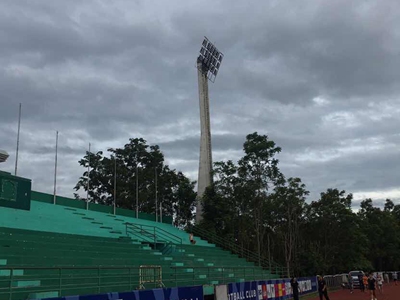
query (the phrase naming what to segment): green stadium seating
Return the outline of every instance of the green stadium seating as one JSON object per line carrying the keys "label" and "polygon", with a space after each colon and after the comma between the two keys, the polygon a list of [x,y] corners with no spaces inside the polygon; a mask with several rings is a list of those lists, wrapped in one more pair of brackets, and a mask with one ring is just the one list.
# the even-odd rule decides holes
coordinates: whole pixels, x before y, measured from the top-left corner
{"label": "green stadium seating", "polygon": [[[139,266],[160,266],[162,270],[162,280],[165,286],[181,286],[201,284],[215,284],[226,282],[243,281],[249,279],[268,279],[273,277],[270,273],[241,258],[196,237],[197,245],[191,245],[187,233],[167,224],[129,217],[57,205],[32,200],[30,211],[19,210],[1,207],[0,212],[0,299],[30,299],[70,295],[128,291],[139,288]],[[127,234],[126,223],[145,226],[146,230],[132,235]],[[164,232],[179,238],[181,242],[172,244],[167,235],[159,236]],[[157,237],[157,242],[153,244],[145,232],[153,232]],[[145,284],[145,288],[154,288],[156,283]]]}

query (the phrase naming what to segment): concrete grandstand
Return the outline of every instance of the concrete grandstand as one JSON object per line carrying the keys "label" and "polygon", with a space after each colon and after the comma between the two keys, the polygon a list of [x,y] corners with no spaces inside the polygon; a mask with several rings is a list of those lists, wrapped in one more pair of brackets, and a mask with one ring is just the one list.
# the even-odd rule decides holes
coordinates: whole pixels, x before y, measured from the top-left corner
{"label": "concrete grandstand", "polygon": [[87,211],[85,202],[58,196],[55,206],[52,195],[30,191],[30,180],[0,172],[0,184],[7,187],[7,194],[3,188],[0,197],[0,287],[0,299],[28,299],[127,291],[160,287],[200,285],[211,285],[232,282],[241,282],[258,279],[265,279],[277,277],[266,270],[196,236],[196,246],[190,243],[188,233],[172,226],[172,218],[163,218],[164,223],[152,221],[155,216],[142,214],[136,219],[133,211],[118,209],[114,215],[111,207],[91,203]]}

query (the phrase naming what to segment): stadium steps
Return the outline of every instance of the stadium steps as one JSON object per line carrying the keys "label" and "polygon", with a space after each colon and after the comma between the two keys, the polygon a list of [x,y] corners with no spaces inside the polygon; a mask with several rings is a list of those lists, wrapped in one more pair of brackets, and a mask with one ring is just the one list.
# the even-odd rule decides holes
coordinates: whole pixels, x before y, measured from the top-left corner
{"label": "stadium steps", "polygon": [[[32,211],[22,211],[3,208],[0,212],[0,266],[15,266],[12,285],[15,289],[14,299],[38,298],[41,292],[54,292],[50,288],[58,283],[58,269],[50,269],[55,266],[85,267],[93,269],[81,270],[63,270],[63,280],[71,286],[58,296],[132,290],[138,286],[139,274],[131,274],[131,283],[124,267],[137,267],[141,265],[160,265],[163,270],[163,279],[166,286],[220,283],[243,281],[247,274],[244,267],[255,267],[254,264],[196,237],[196,245],[190,244],[188,234],[170,225],[126,217],[32,201]],[[168,245],[149,243],[147,237],[127,237],[125,223],[132,223],[158,227],[181,238],[183,244]],[[98,266],[109,267],[111,266],[122,269],[108,270],[109,276],[102,281],[99,289],[90,286],[97,283]],[[0,299],[3,299],[1,285],[9,286],[10,270],[0,270]],[[269,273],[258,268],[260,278],[267,279],[271,278]],[[47,270],[35,270],[28,267],[47,267]],[[243,267],[244,272],[234,268]],[[40,286],[32,286],[39,282]],[[82,274],[88,278],[82,279]]]}

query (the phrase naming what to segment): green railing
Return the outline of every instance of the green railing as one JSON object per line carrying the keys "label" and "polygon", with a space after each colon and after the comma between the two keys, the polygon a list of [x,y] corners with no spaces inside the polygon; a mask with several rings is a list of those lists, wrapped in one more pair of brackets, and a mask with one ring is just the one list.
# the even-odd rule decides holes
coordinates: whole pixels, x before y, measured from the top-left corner
{"label": "green railing", "polygon": [[149,243],[153,243],[155,248],[159,244],[164,244],[163,252],[167,251],[174,246],[178,248],[182,246],[183,242],[180,237],[160,228],[155,226],[146,225],[130,223],[125,223],[126,227],[126,235],[128,236],[132,235],[138,237],[139,239]]}
{"label": "green railing", "polygon": [[271,260],[266,259],[256,253],[249,250],[225,238],[222,238],[213,233],[212,233],[197,226],[191,226],[188,230],[195,235],[221,248],[239,256],[239,257],[244,258],[248,261],[252,262],[261,267],[268,270],[273,274],[275,274],[279,277],[283,277],[287,275],[286,272],[286,268]]}
{"label": "green railing", "polygon": [[[0,276],[0,299],[17,300],[29,299],[33,294],[48,292],[57,292],[59,297],[64,296],[118,292],[128,291],[139,289],[140,283],[140,266],[116,266],[78,267],[62,266],[46,267],[0,266],[0,273],[9,272],[8,276]],[[259,268],[255,267],[191,267],[192,272],[187,272],[188,267],[171,267],[166,270],[162,269],[162,281],[166,287],[186,286],[211,283],[226,283],[242,280],[248,281],[265,279]],[[145,286],[148,289],[155,288],[159,285],[155,282],[153,287],[151,284]],[[19,270],[24,270],[24,275],[15,275]],[[207,277],[205,278],[198,277],[202,275]]]}

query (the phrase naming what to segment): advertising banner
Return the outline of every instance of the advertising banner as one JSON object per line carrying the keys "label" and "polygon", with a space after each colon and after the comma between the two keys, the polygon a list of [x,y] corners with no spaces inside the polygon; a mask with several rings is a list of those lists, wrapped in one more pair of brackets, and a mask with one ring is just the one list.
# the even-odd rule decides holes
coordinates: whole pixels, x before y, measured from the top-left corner
{"label": "advertising banner", "polygon": [[[258,281],[227,284],[227,300],[266,300],[270,299],[277,300],[282,300],[291,298],[293,293],[291,288],[290,279],[276,279],[278,280]],[[298,278],[300,291],[300,295],[311,293],[317,291],[317,283],[315,277],[311,277],[307,278]],[[216,294],[216,300],[222,300]]]}
{"label": "advertising banner", "polygon": [[73,296],[69,296],[58,298],[49,298],[45,300],[203,300],[203,286],[194,286],[192,287],[182,287],[146,290],[138,290],[130,292],[114,293],[101,294],[95,295]]}

